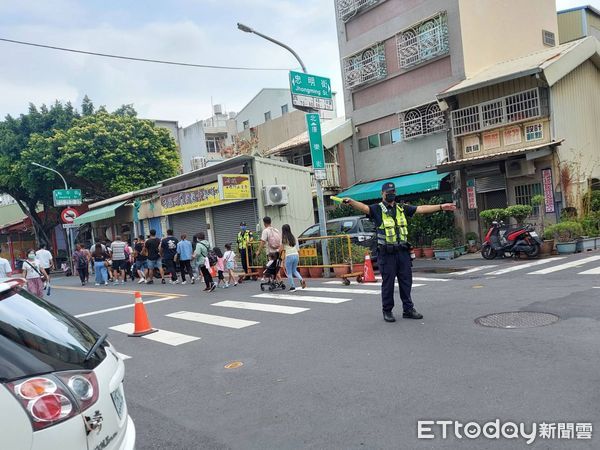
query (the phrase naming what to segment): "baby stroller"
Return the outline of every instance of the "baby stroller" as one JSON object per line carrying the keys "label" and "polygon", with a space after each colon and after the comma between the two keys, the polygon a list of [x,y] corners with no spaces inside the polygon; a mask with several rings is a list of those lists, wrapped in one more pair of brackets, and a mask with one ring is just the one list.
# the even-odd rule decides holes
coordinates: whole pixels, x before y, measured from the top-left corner
{"label": "baby stroller", "polygon": [[286,287],[283,281],[277,281],[277,275],[280,271],[282,260],[280,253],[276,252],[269,254],[270,259],[263,273],[263,276],[266,277],[266,281],[261,283],[260,286],[262,291],[264,291],[267,286],[269,291],[273,291],[277,289],[285,290]]}

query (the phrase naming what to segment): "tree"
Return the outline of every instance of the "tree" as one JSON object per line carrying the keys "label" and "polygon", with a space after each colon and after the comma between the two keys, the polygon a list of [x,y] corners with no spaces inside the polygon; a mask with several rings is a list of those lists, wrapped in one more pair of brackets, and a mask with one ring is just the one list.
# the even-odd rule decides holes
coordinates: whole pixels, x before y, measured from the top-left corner
{"label": "tree", "polygon": [[86,94],[83,99],[81,107],[82,109],[82,115],[85,116],[89,116],[93,114],[94,112],[94,106],[92,102]]}
{"label": "tree", "polygon": [[137,111],[134,109],[133,104],[124,104],[113,112],[113,114],[120,116],[138,117],[137,116]]}

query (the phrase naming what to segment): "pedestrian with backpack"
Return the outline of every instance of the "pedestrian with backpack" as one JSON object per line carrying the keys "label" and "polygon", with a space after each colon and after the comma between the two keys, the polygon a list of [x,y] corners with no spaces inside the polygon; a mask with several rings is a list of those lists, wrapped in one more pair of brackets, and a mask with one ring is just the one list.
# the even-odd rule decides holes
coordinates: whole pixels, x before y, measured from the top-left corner
{"label": "pedestrian with backpack", "polygon": [[[210,273],[210,269],[205,266],[209,265],[209,267],[216,264],[216,255],[210,251],[210,244],[206,239],[205,232],[199,232],[197,235],[197,243],[192,256],[196,261],[196,263],[202,273],[206,286],[207,287],[203,290],[211,292],[215,290],[216,286]],[[211,264],[211,255],[214,260],[214,264]]]}
{"label": "pedestrian with backpack", "polygon": [[81,284],[84,287],[89,276],[89,262],[86,254],[85,254],[83,246],[80,244],[76,244],[76,250],[73,255],[73,259],[74,265],[80,278]]}
{"label": "pedestrian with backpack", "polygon": [[[263,219],[264,228],[261,235],[259,246],[256,252],[255,256],[257,257],[261,254],[263,247],[267,246],[266,247],[266,254],[268,255],[272,253],[278,253],[282,243],[281,231],[272,226],[272,221],[269,216],[265,216]],[[280,280],[279,272],[276,276],[276,280]]]}

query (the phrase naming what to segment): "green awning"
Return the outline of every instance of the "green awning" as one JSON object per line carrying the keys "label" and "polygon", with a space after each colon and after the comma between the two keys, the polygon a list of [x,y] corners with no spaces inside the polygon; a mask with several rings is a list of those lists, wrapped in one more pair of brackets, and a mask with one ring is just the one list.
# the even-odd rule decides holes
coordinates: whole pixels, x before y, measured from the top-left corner
{"label": "green awning", "polygon": [[105,219],[110,218],[115,216],[115,211],[127,202],[123,201],[112,204],[96,209],[91,210],[76,218],[73,223],[77,225],[81,225],[86,223],[99,221]]}
{"label": "green awning", "polygon": [[358,201],[364,201],[377,199],[381,198],[381,188],[384,183],[389,182],[393,182],[396,187],[397,195],[400,196],[417,193],[435,191],[440,189],[440,181],[450,174],[446,173],[438,174],[436,170],[431,171],[408,175],[371,182],[358,184],[339,194],[338,197],[348,197]]}

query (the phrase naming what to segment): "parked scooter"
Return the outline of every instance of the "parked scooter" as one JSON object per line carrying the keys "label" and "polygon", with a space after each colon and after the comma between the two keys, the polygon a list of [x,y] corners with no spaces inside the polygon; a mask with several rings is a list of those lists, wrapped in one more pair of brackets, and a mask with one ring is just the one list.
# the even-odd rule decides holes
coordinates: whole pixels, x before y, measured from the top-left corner
{"label": "parked scooter", "polygon": [[494,221],[486,234],[481,250],[481,253],[484,258],[490,260],[500,256],[504,257],[508,255],[516,258],[521,251],[531,258],[539,256],[542,241],[532,225],[519,226],[514,228],[507,227],[501,220],[500,222]]}

